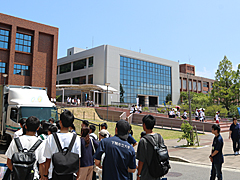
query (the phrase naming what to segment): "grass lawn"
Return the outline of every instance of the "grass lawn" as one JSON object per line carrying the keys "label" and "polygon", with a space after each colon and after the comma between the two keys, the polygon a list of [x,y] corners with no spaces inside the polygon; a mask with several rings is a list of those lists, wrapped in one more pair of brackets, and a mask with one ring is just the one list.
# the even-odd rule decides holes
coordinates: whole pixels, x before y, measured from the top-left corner
{"label": "grass lawn", "polygon": [[[169,139],[177,139],[184,133],[177,131],[154,128],[153,132],[161,134],[164,139],[164,140]],[[112,136],[113,135],[115,134],[115,128],[116,124],[115,122],[111,122],[101,121],[102,120],[94,121],[90,120],[88,121],[96,124],[100,124],[104,122],[106,122],[108,126],[108,130]],[[143,130],[142,126],[132,125],[133,132],[133,136],[135,140],[139,142],[140,138],[140,134]],[[81,122],[79,121],[74,121],[74,125],[75,123],[77,133],[80,133]],[[98,130],[96,130],[96,135],[98,132]]]}

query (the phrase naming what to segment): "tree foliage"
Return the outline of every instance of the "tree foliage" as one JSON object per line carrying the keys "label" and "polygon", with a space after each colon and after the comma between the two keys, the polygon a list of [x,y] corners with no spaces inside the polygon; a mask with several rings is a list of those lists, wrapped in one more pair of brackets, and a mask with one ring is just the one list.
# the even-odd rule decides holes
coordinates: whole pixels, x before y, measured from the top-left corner
{"label": "tree foliage", "polygon": [[224,58],[219,64],[218,69],[215,74],[215,80],[216,80],[213,85],[213,88],[211,92],[211,98],[215,100],[217,103],[222,105],[229,111],[231,106],[233,105],[237,105],[239,97],[239,93],[240,83],[239,84],[240,78],[240,65],[238,66],[238,70],[234,71],[232,67],[232,62],[228,60],[226,56],[224,56]]}

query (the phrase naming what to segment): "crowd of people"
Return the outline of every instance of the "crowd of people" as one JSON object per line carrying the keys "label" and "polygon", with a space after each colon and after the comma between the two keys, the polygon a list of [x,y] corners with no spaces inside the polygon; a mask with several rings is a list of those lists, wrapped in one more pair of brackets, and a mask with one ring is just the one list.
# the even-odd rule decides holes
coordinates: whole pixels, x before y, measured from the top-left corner
{"label": "crowd of people", "polygon": [[[32,116],[27,119],[21,119],[20,122],[21,129],[16,132],[12,141],[6,152],[8,169],[4,178],[7,179],[11,176],[12,179],[17,180],[19,176],[26,176],[25,179],[58,180],[70,180],[74,179],[83,180],[96,180],[97,175],[100,179],[107,180],[132,180],[134,172],[138,169],[138,179],[156,180],[161,178],[151,178],[148,171],[148,164],[155,151],[153,146],[144,138],[148,136],[158,143],[159,135],[152,131],[156,121],[154,117],[150,115],[143,116],[143,131],[141,134],[141,139],[139,143],[134,139],[131,125],[126,120],[119,120],[116,124],[114,137],[109,133],[107,123],[102,123],[98,136],[95,133],[96,127],[92,125],[86,120],[82,121],[81,126],[81,132],[80,136],[77,135],[73,124],[74,120],[74,116],[70,111],[66,110],[60,114],[60,119],[57,123],[52,119],[40,121],[37,117]],[[34,163],[29,170],[29,165],[24,164],[26,159],[21,158],[24,162],[18,159],[16,164],[17,157],[23,157],[23,154],[19,155],[19,153],[25,153],[24,157],[29,156],[29,153],[34,154]],[[137,157],[133,148],[138,144]],[[164,139],[160,138],[162,144]],[[136,162],[136,157],[138,160],[138,166]]]}
{"label": "crowd of people", "polygon": [[67,97],[67,104],[80,106],[81,104],[81,102],[79,98],[75,98]]}
{"label": "crowd of people", "polygon": [[142,113],[142,105],[138,106],[136,105],[132,105],[130,109],[130,114],[135,113]]}

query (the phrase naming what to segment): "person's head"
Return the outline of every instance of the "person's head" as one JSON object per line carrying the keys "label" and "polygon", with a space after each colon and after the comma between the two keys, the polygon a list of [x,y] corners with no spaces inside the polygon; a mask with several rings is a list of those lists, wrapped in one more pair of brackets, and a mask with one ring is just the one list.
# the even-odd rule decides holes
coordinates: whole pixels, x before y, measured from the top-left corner
{"label": "person's head", "polygon": [[52,118],[51,118],[47,121],[52,124],[54,123],[54,119]]}
{"label": "person's head", "polygon": [[20,127],[23,128],[23,126],[26,122],[26,118],[21,118],[19,121]]}
{"label": "person's head", "polygon": [[152,130],[154,127],[156,120],[152,115],[145,115],[142,120],[143,124],[143,127],[144,131],[148,130]]}
{"label": "person's head", "polygon": [[35,132],[39,129],[40,123],[39,119],[38,118],[34,116],[30,116],[26,121],[26,131],[29,132]]}
{"label": "person's head", "polygon": [[61,113],[60,118],[60,126],[63,126],[64,128],[68,128],[73,124],[74,120],[74,116],[70,111],[66,110],[65,111]]}
{"label": "person's head", "polygon": [[52,134],[53,133],[58,131],[58,130],[57,126],[53,125],[51,125],[50,127],[49,125],[48,131],[48,135]]}
{"label": "person's head", "polygon": [[133,136],[132,126],[130,124],[129,134],[131,134]]}
{"label": "person's head", "polygon": [[90,130],[90,133],[94,133],[96,129],[95,125],[91,125],[89,126]]}
{"label": "person's head", "polygon": [[85,147],[88,147],[90,142],[90,139],[89,134],[90,130],[89,127],[82,127],[81,130],[81,138],[84,138],[85,142]]}
{"label": "person's head", "polygon": [[89,121],[85,120],[83,120],[81,126],[82,127],[88,127],[89,125]]}
{"label": "person's head", "polygon": [[144,130],[142,133],[141,131],[140,138],[140,139],[147,134],[146,133]]}
{"label": "person's head", "polygon": [[212,127],[212,132],[214,135],[218,135],[220,132],[220,128],[219,124],[213,124]]}
{"label": "person's head", "polygon": [[47,122],[45,122],[42,127],[42,134],[48,135],[48,129],[51,125],[51,123]]}
{"label": "person's head", "polygon": [[236,126],[237,122],[237,118],[235,117],[233,117],[233,122]]}
{"label": "person's head", "polygon": [[196,107],[196,110],[198,110],[198,107]]}
{"label": "person's head", "polygon": [[60,123],[59,119],[57,122],[56,120],[56,125],[59,130],[61,129]]}
{"label": "person's head", "polygon": [[102,123],[101,126],[101,130],[104,129],[106,129],[107,131],[108,125],[106,123]]}
{"label": "person's head", "polygon": [[108,133],[108,131],[104,129],[103,128],[100,132],[99,130],[99,140],[101,140],[107,137]]}
{"label": "person's head", "polygon": [[186,110],[183,111],[186,112]]}
{"label": "person's head", "polygon": [[47,120],[41,120],[41,122],[40,123],[42,127],[43,125],[46,121]]}
{"label": "person's head", "polygon": [[115,132],[116,135],[123,140],[127,140],[130,128],[130,126],[128,122],[122,119],[118,121],[116,125]]}

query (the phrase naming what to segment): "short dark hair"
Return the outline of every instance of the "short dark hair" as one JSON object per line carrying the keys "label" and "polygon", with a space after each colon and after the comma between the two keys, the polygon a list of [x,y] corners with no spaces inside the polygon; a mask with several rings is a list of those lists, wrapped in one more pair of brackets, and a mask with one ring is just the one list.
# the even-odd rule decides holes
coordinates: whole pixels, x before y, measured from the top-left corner
{"label": "short dark hair", "polygon": [[40,123],[42,127],[45,122],[46,124],[46,120],[41,120]]}
{"label": "short dark hair", "polygon": [[53,125],[51,125],[50,127],[49,125],[48,131],[50,131],[52,133],[59,131],[58,130],[57,126]]}
{"label": "short dark hair", "polygon": [[218,133],[220,133],[220,125],[218,124],[213,124],[212,127],[213,130],[217,130]]}
{"label": "short dark hair", "polygon": [[145,115],[142,120],[142,121],[146,126],[147,129],[153,129],[155,124],[156,120],[152,115]]}
{"label": "short dark hair", "polygon": [[30,116],[26,121],[26,123],[27,131],[34,132],[36,132],[40,125],[40,121],[37,117],[33,116]]}
{"label": "short dark hair", "polygon": [[74,116],[69,110],[65,110],[65,111],[61,113],[60,117],[60,121],[62,122],[63,127],[67,127],[67,128],[71,126],[73,124],[74,120]]}
{"label": "short dark hair", "polygon": [[54,120],[55,119],[51,118],[47,121],[49,122],[53,122],[54,124]]}
{"label": "short dark hair", "polygon": [[90,125],[89,127],[92,131],[92,133],[94,133],[96,129],[95,125]]}
{"label": "short dark hair", "polygon": [[56,120],[56,125],[59,130],[61,129],[60,123],[59,119],[57,122]]}
{"label": "short dark hair", "polygon": [[74,130],[76,129],[74,124],[73,123],[70,127]]}
{"label": "short dark hair", "polygon": [[102,122],[101,127],[105,127],[107,130],[108,126],[106,123],[103,123]]}
{"label": "short dark hair", "polygon": [[19,121],[19,122],[23,127],[23,124],[27,123],[26,122],[26,118],[21,118]]}
{"label": "short dark hair", "polygon": [[89,124],[89,121],[87,120],[83,120],[82,123],[86,125],[88,128]]}
{"label": "short dark hair", "polygon": [[233,117],[233,121],[236,120],[238,119],[235,117]]}

